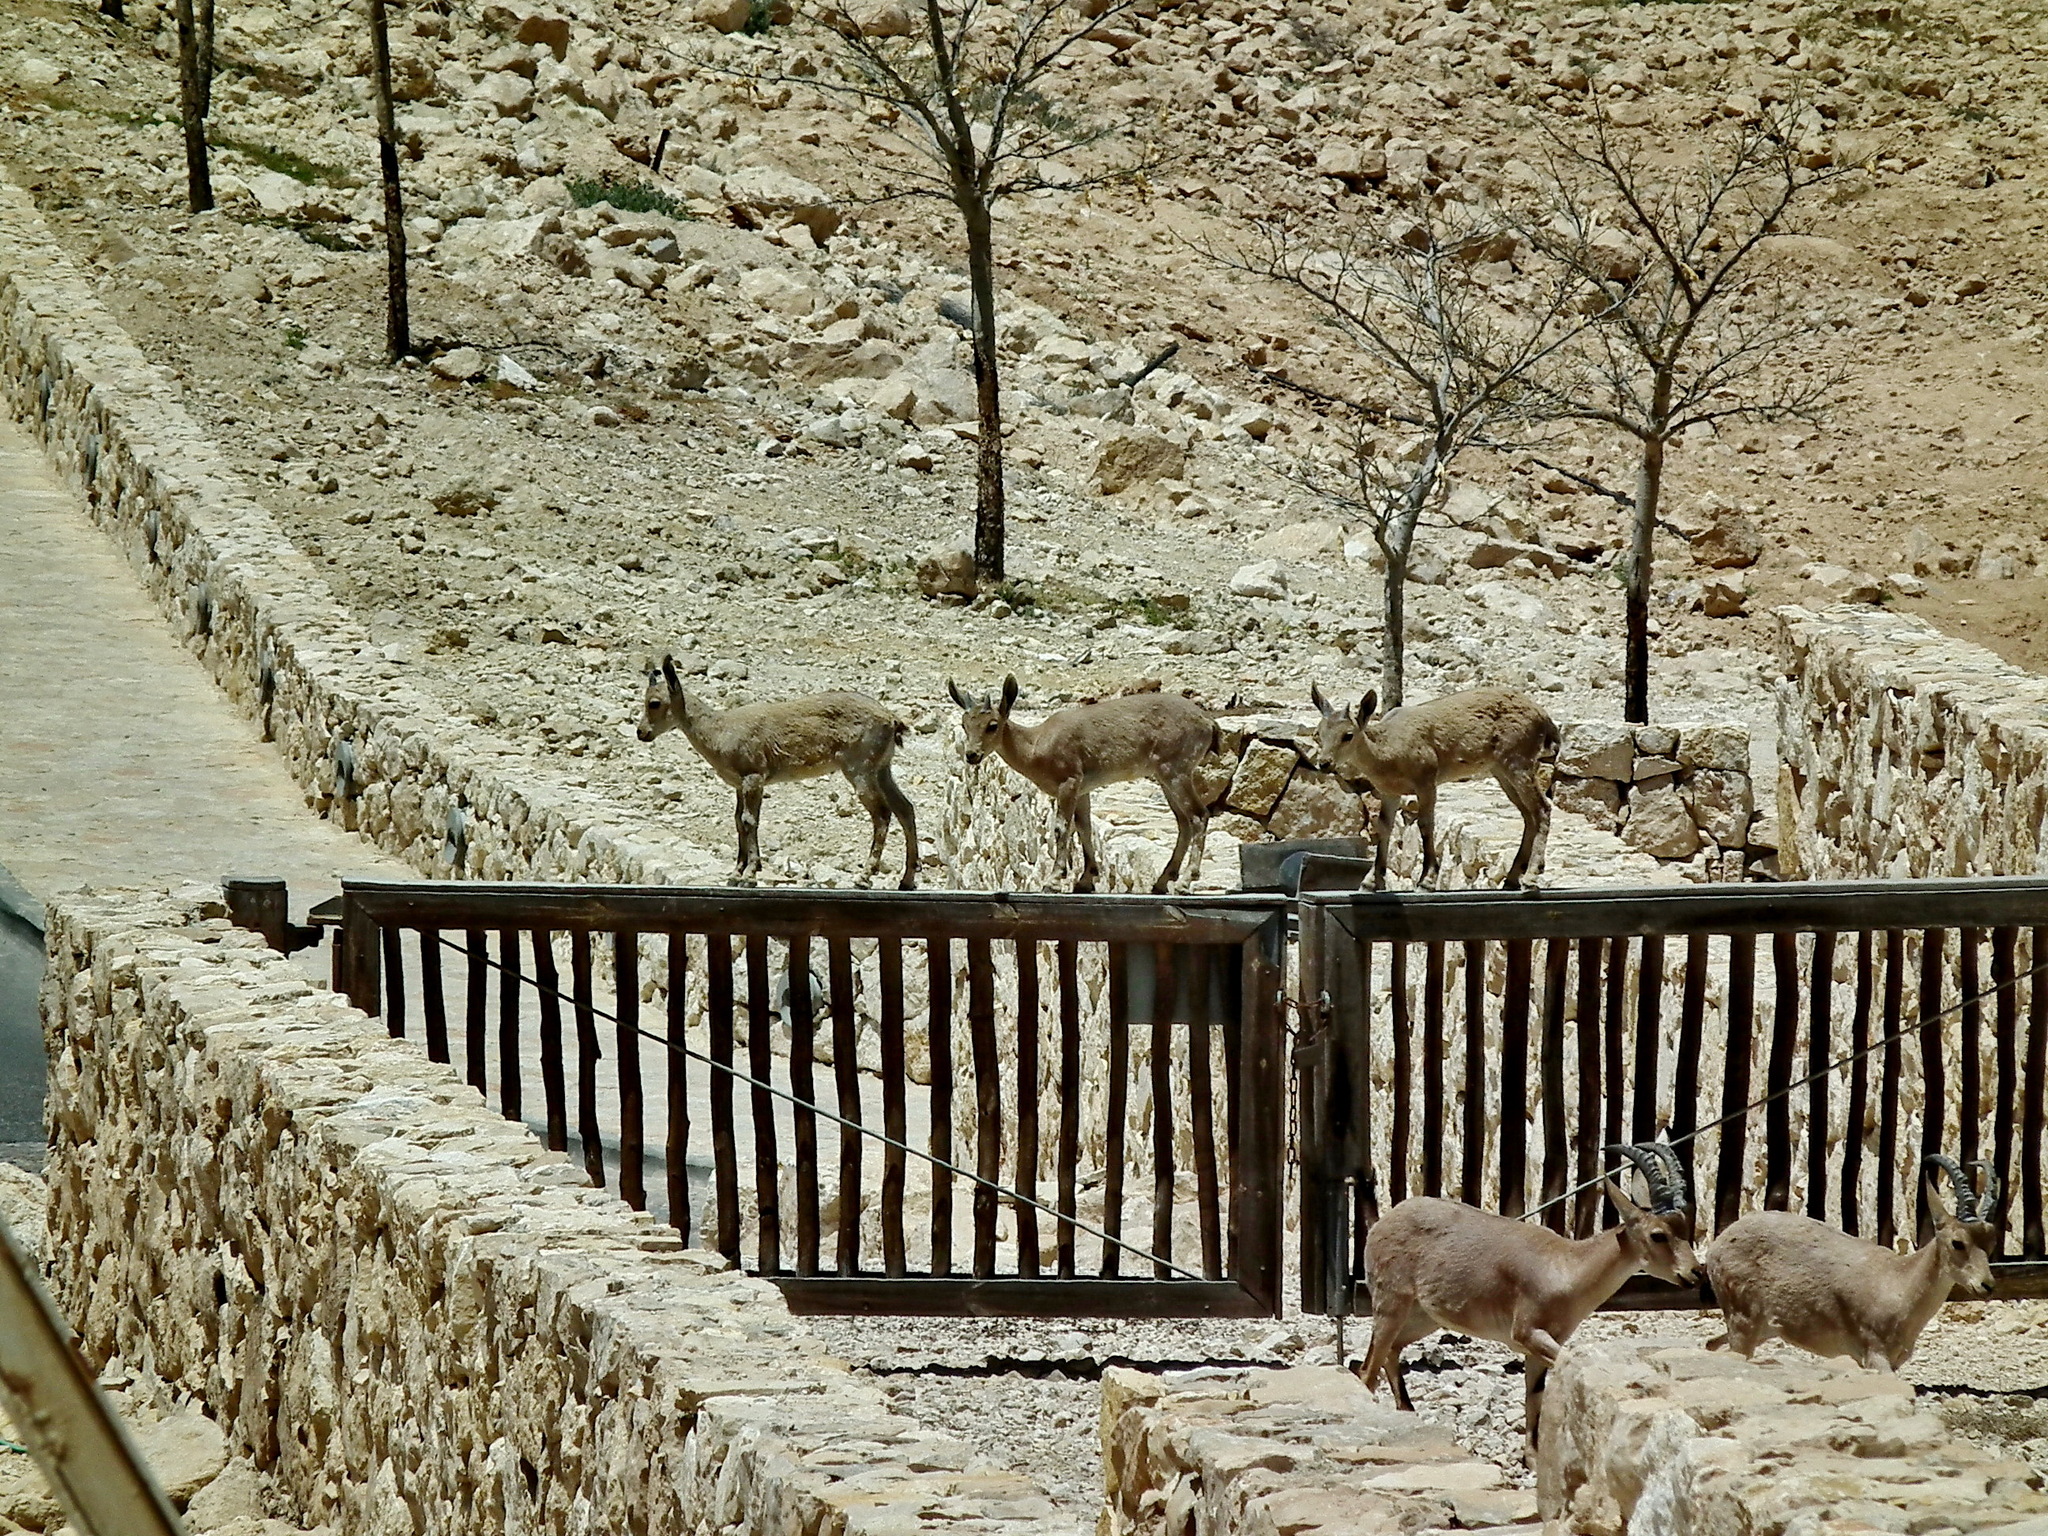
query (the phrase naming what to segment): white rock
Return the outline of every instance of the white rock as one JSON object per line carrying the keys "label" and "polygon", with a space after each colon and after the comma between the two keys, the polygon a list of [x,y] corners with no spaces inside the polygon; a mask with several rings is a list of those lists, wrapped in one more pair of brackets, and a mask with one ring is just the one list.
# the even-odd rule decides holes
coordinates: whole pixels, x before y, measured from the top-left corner
{"label": "white rock", "polygon": [[1251,549],[1254,554],[1282,560],[1306,560],[1343,553],[1344,547],[1344,532],[1340,525],[1332,521],[1312,520],[1291,524],[1269,531],[1252,542]]}
{"label": "white rock", "polygon": [[436,357],[429,365],[431,371],[442,377],[459,381],[474,379],[483,374],[487,365],[485,355],[474,347],[459,347]]}
{"label": "white rock", "polygon": [[494,375],[497,381],[525,391],[534,391],[540,389],[540,381],[509,355],[501,355],[498,360]]}
{"label": "white rock", "polygon": [[1701,846],[1699,830],[1676,787],[1637,790],[1628,801],[1622,838],[1629,845],[1654,857],[1665,859],[1690,858]]}
{"label": "white rock", "polygon": [[1477,599],[1489,610],[1531,625],[1554,623],[1556,615],[1549,605],[1535,595],[1505,581],[1476,582],[1466,590],[1469,595]]}
{"label": "white rock", "polygon": [[1289,588],[1286,571],[1279,561],[1268,559],[1249,563],[1239,568],[1230,579],[1230,591],[1237,596],[1279,601],[1287,596]]}

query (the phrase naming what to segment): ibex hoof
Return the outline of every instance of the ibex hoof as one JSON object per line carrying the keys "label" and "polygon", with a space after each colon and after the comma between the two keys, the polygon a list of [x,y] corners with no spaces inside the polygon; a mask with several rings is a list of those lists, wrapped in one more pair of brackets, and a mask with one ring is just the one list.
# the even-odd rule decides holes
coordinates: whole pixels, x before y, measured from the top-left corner
{"label": "ibex hoof", "polygon": [[898,883],[897,889],[907,891],[917,889],[915,876],[907,875]]}

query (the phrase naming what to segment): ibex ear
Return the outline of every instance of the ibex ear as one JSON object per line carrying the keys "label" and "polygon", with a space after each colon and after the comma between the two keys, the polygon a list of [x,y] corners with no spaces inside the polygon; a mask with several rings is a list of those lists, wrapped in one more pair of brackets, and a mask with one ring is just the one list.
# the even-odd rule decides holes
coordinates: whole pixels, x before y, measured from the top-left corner
{"label": "ibex ear", "polygon": [[1616,1180],[1609,1178],[1604,1181],[1606,1191],[1624,1220],[1631,1220],[1641,1215],[1642,1211]]}
{"label": "ibex ear", "polygon": [[1361,698],[1358,714],[1358,721],[1362,725],[1371,718],[1377,706],[1378,698],[1376,690],[1368,690]]}
{"label": "ibex ear", "polygon": [[1311,700],[1322,716],[1326,718],[1330,717],[1336,713],[1322,692],[1318,684],[1312,683],[1311,692]]}
{"label": "ibex ear", "polygon": [[1000,703],[1000,713],[1005,716],[1009,714],[1019,695],[1019,683],[1013,674],[1006,676]]}
{"label": "ibex ear", "polygon": [[961,689],[957,683],[949,679],[947,683],[947,688],[950,696],[956,705],[964,711],[970,711],[975,707],[974,700]]}
{"label": "ibex ear", "polygon": [[1931,1215],[1935,1221],[1947,1221],[1953,1219],[1953,1213],[1942,1197],[1941,1189],[1934,1174],[1930,1174],[1926,1179],[1926,1187]]}
{"label": "ibex ear", "polygon": [[665,654],[662,660],[661,667],[663,677],[673,694],[680,695],[682,691],[682,685],[674,663],[672,655]]}

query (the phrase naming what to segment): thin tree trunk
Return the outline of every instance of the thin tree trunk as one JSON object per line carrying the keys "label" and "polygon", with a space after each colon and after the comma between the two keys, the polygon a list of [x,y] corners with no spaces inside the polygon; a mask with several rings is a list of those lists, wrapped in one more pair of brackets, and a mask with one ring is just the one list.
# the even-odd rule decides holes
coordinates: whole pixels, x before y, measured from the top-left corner
{"label": "thin tree trunk", "polygon": [[1001,422],[994,275],[992,219],[986,204],[976,202],[962,208],[967,230],[972,319],[972,353],[977,402],[978,445],[974,556],[977,579],[986,587],[1004,578],[1005,544],[1004,448]]}
{"label": "thin tree trunk", "polygon": [[1665,444],[1660,436],[1643,439],[1637,479],[1625,603],[1626,645],[1624,719],[1631,723],[1649,722],[1649,604],[1653,575],[1653,544],[1659,504]]}
{"label": "thin tree trunk", "polygon": [[99,0],[99,10],[102,15],[115,22],[125,24],[126,20],[125,11],[123,0]]}
{"label": "thin tree trunk", "polygon": [[198,0],[197,18],[200,114],[203,119],[211,116],[211,90],[217,66],[215,39],[215,0]]}
{"label": "thin tree trunk", "polygon": [[385,0],[369,0],[373,73],[387,248],[387,350],[393,361],[411,354],[404,217],[391,82],[390,55]]}
{"label": "thin tree trunk", "polygon": [[176,0],[175,10],[179,41],[180,99],[188,175],[188,201],[191,212],[204,212],[214,207],[205,130],[205,114],[200,63],[200,41],[194,17],[192,0]]}
{"label": "thin tree trunk", "polygon": [[1405,546],[1398,550],[1382,547],[1385,564],[1383,601],[1384,615],[1381,661],[1381,707],[1387,711],[1401,706],[1403,699],[1405,660],[1405,587],[1410,550]]}

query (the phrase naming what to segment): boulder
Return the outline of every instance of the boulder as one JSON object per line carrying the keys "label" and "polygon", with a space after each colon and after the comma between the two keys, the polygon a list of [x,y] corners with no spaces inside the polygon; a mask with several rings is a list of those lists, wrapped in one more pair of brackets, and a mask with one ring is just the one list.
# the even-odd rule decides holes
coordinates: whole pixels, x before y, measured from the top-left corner
{"label": "boulder", "polygon": [[460,381],[475,379],[483,374],[487,365],[485,355],[478,349],[471,347],[460,347],[444,353],[434,359],[429,365],[430,370],[440,377]]}
{"label": "boulder", "polygon": [[741,296],[769,311],[791,317],[809,316],[816,307],[817,295],[811,287],[778,266],[761,266],[745,271],[735,285]]}
{"label": "boulder", "polygon": [[1297,753],[1291,748],[1255,741],[1245,750],[1231,779],[1225,802],[1229,809],[1256,817],[1264,817],[1280,798],[1299,761]]}
{"label": "boulder", "polygon": [[1560,726],[1561,743],[1557,766],[1560,774],[1627,782],[1631,775],[1635,752],[1633,735],[1629,726],[1620,723],[1570,722]]}
{"label": "boulder", "polygon": [[751,0],[697,0],[693,13],[696,22],[725,34],[737,33],[745,26],[751,14]]}
{"label": "boulder", "polygon": [[956,596],[973,598],[979,591],[972,550],[963,545],[946,545],[931,550],[920,558],[917,568],[917,579],[920,590],[928,597]]}
{"label": "boulder", "polygon": [[223,1472],[227,1460],[225,1437],[220,1427],[196,1408],[187,1406],[154,1423],[129,1424],[133,1440],[164,1494],[176,1505],[182,1506]]}
{"label": "boulder", "polygon": [[562,233],[560,216],[551,210],[517,218],[464,219],[448,227],[436,248],[444,263],[472,264],[486,259],[511,260],[543,254],[548,236]]}
{"label": "boulder", "polygon": [[1694,773],[1681,792],[1696,826],[1723,848],[1744,848],[1747,844],[1749,827],[1754,811],[1752,785],[1748,773],[1704,769]]}
{"label": "boulder", "polygon": [[733,210],[760,225],[778,228],[793,222],[803,225],[821,245],[837,232],[843,222],[841,213],[823,190],[775,166],[746,166],[725,177],[722,192]]}
{"label": "boulder", "polygon": [[1740,578],[1710,577],[1700,584],[1700,604],[1702,613],[1709,618],[1740,616],[1744,614],[1749,593],[1747,582]]}
{"label": "boulder", "polygon": [[227,1463],[222,1472],[193,1496],[185,1513],[187,1529],[202,1533],[212,1532],[239,1521],[262,1521],[265,1517],[261,1478],[252,1462],[245,1457]]}
{"label": "boulder", "polygon": [[525,118],[531,115],[535,99],[535,89],[532,81],[513,71],[500,71],[487,74],[470,93],[471,97],[488,105],[502,118]]}
{"label": "boulder", "polygon": [[871,38],[889,38],[909,36],[913,29],[908,9],[898,0],[849,0],[845,7],[845,13],[865,36]]}
{"label": "boulder", "polygon": [[928,368],[916,372],[910,382],[916,398],[909,419],[917,425],[926,427],[971,420],[977,415],[977,405],[973,380],[962,370],[950,368]]}
{"label": "boulder", "polygon": [[1803,578],[1823,590],[1832,600],[1847,603],[1877,603],[1883,596],[1881,583],[1853,569],[1825,562],[1815,562],[1804,567],[1801,572]]}
{"label": "boulder", "polygon": [[1269,559],[1253,562],[1240,567],[1230,579],[1230,592],[1236,596],[1277,601],[1286,598],[1288,591],[1286,571],[1279,561]]}
{"label": "boulder", "polygon": [[454,517],[474,516],[499,506],[507,489],[494,477],[471,470],[462,470],[453,474],[429,490],[426,496],[438,514]]}
{"label": "boulder", "polygon": [[1750,740],[1748,730],[1739,724],[1711,723],[1686,726],[1681,730],[1676,750],[1676,758],[1684,767],[1696,770],[1705,769],[1747,773],[1750,763]]}
{"label": "boulder", "polygon": [[262,273],[251,265],[231,269],[220,277],[214,285],[214,295],[220,302],[241,301],[267,304],[273,296]]}
{"label": "boulder", "polygon": [[1621,801],[1618,783],[1606,777],[1583,778],[1561,773],[1554,780],[1552,792],[1553,805],[1557,811],[1582,817],[1603,830],[1614,831],[1618,825]]}
{"label": "boulder", "polygon": [[1347,140],[1330,140],[1318,149],[1315,165],[1316,173],[1342,181],[1350,190],[1361,191],[1368,186],[1385,180],[1388,170],[1386,153],[1378,146]]}
{"label": "boulder", "polygon": [[1344,530],[1336,522],[1312,520],[1287,525],[1270,531],[1253,541],[1251,548],[1253,554],[1283,560],[1307,560],[1327,555],[1341,555],[1344,547]]}
{"label": "boulder", "polygon": [[1093,473],[1094,488],[1101,494],[1115,494],[1133,486],[1165,478],[1178,479],[1184,475],[1187,454],[1185,446],[1160,433],[1143,428],[1112,433],[1098,447]]}
{"label": "boulder", "polygon": [[1270,833],[1280,839],[1312,837],[1354,837],[1363,835],[1366,829],[1364,803],[1359,795],[1344,785],[1334,774],[1303,767],[1297,769],[1265,823]]}
{"label": "boulder", "polygon": [[1621,834],[1623,841],[1642,852],[1661,859],[1687,859],[1697,853],[1701,845],[1700,832],[1677,788],[1667,786],[1654,789],[1639,789],[1630,797]]}
{"label": "boulder", "polygon": [[1712,568],[1746,568],[1756,563],[1764,551],[1763,537],[1754,523],[1740,515],[1723,513],[1691,539],[1695,561]]}

